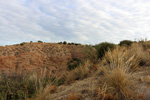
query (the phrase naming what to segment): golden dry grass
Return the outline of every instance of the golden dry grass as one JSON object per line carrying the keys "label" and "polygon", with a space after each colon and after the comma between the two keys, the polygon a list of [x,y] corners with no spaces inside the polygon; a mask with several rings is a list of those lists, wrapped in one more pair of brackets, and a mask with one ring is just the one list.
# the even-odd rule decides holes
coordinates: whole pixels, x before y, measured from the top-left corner
{"label": "golden dry grass", "polygon": [[76,93],[71,93],[67,98],[67,100],[82,100],[82,98],[83,100],[82,95],[76,95]]}
{"label": "golden dry grass", "polygon": [[[40,94],[44,97],[36,100],[88,100],[144,100],[145,98],[145,93],[140,92],[141,86],[140,82],[139,84],[140,74],[141,69],[139,66],[141,62],[142,61],[146,61],[143,63],[148,64],[149,60],[145,57],[143,56],[148,55],[146,50],[142,49],[144,48],[138,44],[135,45],[135,44],[128,48],[124,47],[118,47],[112,51],[108,51],[105,55],[105,56],[96,69],[97,70],[93,70],[94,66],[94,64],[89,61],[87,61],[83,64],[82,64],[71,72],[67,73],[66,78],[66,84],[63,86],[57,87],[59,91],[51,94],[50,91],[52,89],[47,89],[47,92],[43,93],[45,94]],[[95,83],[90,83],[93,81]],[[95,74],[97,75],[92,75]]]}
{"label": "golden dry grass", "polygon": [[90,61],[88,60],[86,61],[82,64],[77,67],[77,68],[72,71],[68,73],[67,74],[66,79],[66,83],[74,82],[76,80],[83,79],[89,76],[91,68],[92,68],[92,65]]}
{"label": "golden dry grass", "polygon": [[33,100],[142,100],[146,97],[144,97],[145,93],[143,93],[141,97],[140,88],[139,79],[140,79],[145,82],[148,81],[149,77],[149,76],[141,78],[139,73],[142,69],[138,66],[141,65],[149,65],[150,56],[148,51],[144,49],[142,45],[138,44],[133,44],[132,46],[127,48],[125,47],[121,47],[117,46],[113,51],[109,51],[107,52],[102,60],[93,60],[88,60],[76,68],[72,71],[68,72],[65,76],[65,82],[66,84],[59,87],[56,84],[58,82],[59,78],[55,79],[55,85],[47,84],[44,88],[42,84],[46,81],[41,80],[39,80],[49,76],[47,76],[48,70],[43,68],[39,73],[33,73],[29,78],[29,80],[35,81],[36,87],[37,88],[36,92],[36,98]]}
{"label": "golden dry grass", "polygon": [[137,79],[139,78],[138,71],[139,71],[139,67],[138,66],[139,60],[138,56],[137,56],[131,51],[130,51],[131,49],[117,47],[116,49],[112,51],[108,51],[105,56],[103,60],[101,65],[103,69],[103,84],[106,84],[107,87],[105,93],[108,94],[112,94],[114,98],[114,99],[125,100],[130,100],[137,99],[138,97],[139,88],[138,86],[139,84]]}
{"label": "golden dry grass", "polygon": [[133,44],[130,50],[130,52],[136,55],[140,60],[140,62],[139,62],[141,66],[149,66],[150,64],[150,54],[149,49],[147,46],[146,48],[142,46],[144,45],[140,44],[136,43],[137,44]]}

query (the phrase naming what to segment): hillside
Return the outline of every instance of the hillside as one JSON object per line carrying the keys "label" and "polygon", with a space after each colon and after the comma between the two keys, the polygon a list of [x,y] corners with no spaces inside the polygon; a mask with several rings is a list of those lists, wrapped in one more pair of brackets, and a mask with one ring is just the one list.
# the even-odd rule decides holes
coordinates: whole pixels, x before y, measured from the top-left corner
{"label": "hillside", "polygon": [[86,46],[80,45],[68,45],[52,43],[26,43],[23,45],[18,45],[20,44],[10,46],[0,47],[0,71],[3,72],[17,72],[15,71],[24,72],[39,71],[43,68],[48,68],[51,72],[55,73],[59,72],[63,73],[63,71],[65,71],[67,66],[67,62],[71,60],[73,58],[77,58],[82,59],[82,60],[86,58]]}
{"label": "hillside", "polygon": [[[105,42],[92,46],[79,45],[67,44],[45,43],[26,43],[14,45],[10,46],[0,47],[0,91],[0,99],[5,100],[149,100],[150,98],[150,51],[150,42],[134,42],[131,44],[127,44],[131,41],[127,41],[122,45],[116,45],[111,43]],[[77,57],[79,59],[73,59]]]}

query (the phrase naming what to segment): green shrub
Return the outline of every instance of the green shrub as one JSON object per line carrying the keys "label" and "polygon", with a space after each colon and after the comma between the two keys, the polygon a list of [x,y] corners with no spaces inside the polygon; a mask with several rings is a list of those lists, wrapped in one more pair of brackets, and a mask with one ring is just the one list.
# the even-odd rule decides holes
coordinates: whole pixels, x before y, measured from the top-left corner
{"label": "green shrub", "polygon": [[74,58],[67,63],[68,67],[68,70],[74,70],[81,62],[81,60],[77,58]]}
{"label": "green shrub", "polygon": [[38,43],[43,43],[43,41],[39,40]]}
{"label": "green shrub", "polygon": [[63,44],[67,44],[66,40],[65,42],[64,40]]}
{"label": "green shrub", "polygon": [[22,46],[26,43],[23,42],[19,44],[21,45]]}
{"label": "green shrub", "polygon": [[73,45],[70,43],[68,43],[68,45]]}
{"label": "green shrub", "polygon": [[24,100],[28,98],[31,98],[34,94],[35,96],[35,92],[36,88],[34,82],[30,80],[26,80],[27,76],[23,76],[21,75],[17,76],[14,74],[10,76],[2,75],[1,74],[0,87],[0,100]]}
{"label": "green shrub", "polygon": [[133,42],[134,41],[126,40],[122,40],[124,41],[120,41],[119,45],[122,46],[131,46]]}
{"label": "green shrub", "polygon": [[72,45],[76,44],[72,42],[71,45]]}
{"label": "green shrub", "polygon": [[62,42],[58,42],[58,44],[62,44]]}
{"label": "green shrub", "polygon": [[97,51],[98,55],[98,58],[103,59],[101,58],[105,55],[105,51],[106,52],[109,50],[113,50],[115,48],[115,44],[106,42],[102,42],[102,43],[95,45],[95,47]]}
{"label": "green shrub", "polygon": [[79,43],[75,43],[75,45],[82,45]]}
{"label": "green shrub", "polygon": [[0,75],[0,100],[27,100],[29,98],[35,98],[40,92],[44,91],[44,90],[48,85],[52,84],[57,85],[61,85],[63,84],[65,80],[62,78],[58,78],[54,76],[50,75],[51,76],[47,75],[46,75],[40,78],[37,73],[29,74],[19,74],[13,73],[8,75],[8,74],[5,73]]}

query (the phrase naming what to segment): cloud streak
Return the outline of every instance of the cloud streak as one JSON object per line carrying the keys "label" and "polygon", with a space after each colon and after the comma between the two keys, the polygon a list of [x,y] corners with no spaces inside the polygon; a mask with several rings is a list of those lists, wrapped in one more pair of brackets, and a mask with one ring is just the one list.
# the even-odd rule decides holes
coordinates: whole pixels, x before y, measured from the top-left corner
{"label": "cloud streak", "polygon": [[0,3],[1,4],[0,9],[0,45],[4,45],[18,43],[26,41],[36,41],[41,40],[47,42],[56,42],[63,41],[78,42],[88,44],[95,44],[106,41],[111,42],[117,43],[121,40],[128,39],[133,40],[135,39],[146,38],[150,39],[150,14],[149,7],[150,1],[146,0],[124,0],[126,1],[118,0],[114,1],[114,0],[74,0],[34,0],[1,0]]}

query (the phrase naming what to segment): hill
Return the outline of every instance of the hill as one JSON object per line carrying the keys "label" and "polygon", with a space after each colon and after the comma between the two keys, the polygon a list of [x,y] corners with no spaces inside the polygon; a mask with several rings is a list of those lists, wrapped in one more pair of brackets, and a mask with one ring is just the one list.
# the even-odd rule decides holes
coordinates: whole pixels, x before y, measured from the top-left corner
{"label": "hill", "polygon": [[1,47],[0,48],[0,71],[3,72],[26,72],[39,71],[43,68],[48,68],[51,72],[55,73],[59,72],[63,73],[66,69],[67,65],[67,62],[74,58],[77,58],[82,60],[86,59],[86,46],[80,45],[68,45],[52,43],[25,43],[22,45],[18,44],[16,45]]}
{"label": "hill", "polygon": [[[10,46],[0,47],[0,91],[0,99],[7,100],[150,100],[150,84],[150,78],[149,74],[150,70],[150,44],[146,42],[134,42],[128,45],[128,41],[121,45],[115,45],[111,43],[106,42],[93,46],[78,45],[68,44],[44,43],[23,43],[15,45]],[[76,63],[79,61],[79,64]]]}

